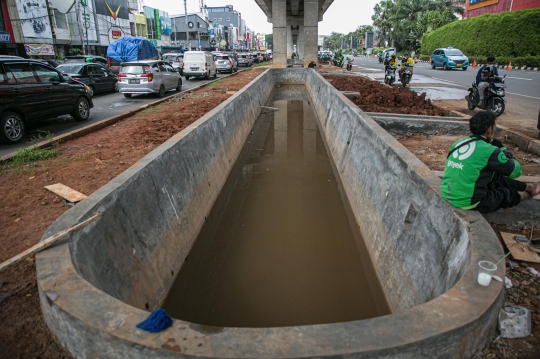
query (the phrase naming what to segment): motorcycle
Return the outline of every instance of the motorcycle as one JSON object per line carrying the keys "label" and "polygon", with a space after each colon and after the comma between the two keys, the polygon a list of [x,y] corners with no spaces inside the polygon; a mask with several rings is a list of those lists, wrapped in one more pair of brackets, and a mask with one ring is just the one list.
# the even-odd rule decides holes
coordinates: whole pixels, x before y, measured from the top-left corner
{"label": "motorcycle", "polygon": [[479,106],[480,97],[479,96],[479,92],[477,84],[473,81],[471,88],[468,89],[469,93],[465,98],[468,103],[468,109],[473,110],[477,107],[490,112],[497,117],[504,113],[506,100],[504,99],[505,93],[505,89],[507,86],[505,82],[504,76],[494,76],[494,80],[486,89],[484,95],[484,102],[483,106]]}
{"label": "motorcycle", "polygon": [[403,72],[401,76],[401,82],[403,85],[403,87],[407,87],[406,86],[410,81],[412,77],[412,73],[411,66],[406,64]]}
{"label": "motorcycle", "polygon": [[354,62],[354,59],[352,58],[348,60],[346,68],[349,71],[351,71],[352,67],[352,63]]}
{"label": "motorcycle", "polygon": [[383,63],[383,57],[381,56],[378,57],[379,63]]}
{"label": "motorcycle", "polygon": [[392,86],[395,81],[397,67],[395,66],[387,66],[387,68],[385,72],[385,76],[384,83],[389,85]]}

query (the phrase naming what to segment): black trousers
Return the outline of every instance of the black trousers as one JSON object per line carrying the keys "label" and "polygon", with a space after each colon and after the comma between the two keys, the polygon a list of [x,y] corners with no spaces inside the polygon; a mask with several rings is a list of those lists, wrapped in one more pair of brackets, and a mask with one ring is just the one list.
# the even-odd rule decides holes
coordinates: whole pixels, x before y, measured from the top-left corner
{"label": "black trousers", "polygon": [[478,205],[478,206],[473,209],[483,213],[488,213],[493,212],[501,208],[508,208],[513,207],[519,204],[521,200],[521,195],[517,192],[523,192],[526,188],[526,183],[511,179],[507,177],[498,175],[496,174],[494,179],[490,184],[487,192]]}

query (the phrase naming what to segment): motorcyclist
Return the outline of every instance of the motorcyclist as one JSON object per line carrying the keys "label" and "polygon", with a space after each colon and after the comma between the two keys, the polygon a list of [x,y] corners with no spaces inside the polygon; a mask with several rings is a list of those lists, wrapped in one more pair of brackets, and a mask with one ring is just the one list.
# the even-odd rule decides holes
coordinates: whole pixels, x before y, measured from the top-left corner
{"label": "motorcyclist", "polygon": [[490,55],[487,59],[487,64],[480,68],[477,74],[476,78],[476,82],[479,93],[479,99],[478,107],[483,108],[484,106],[484,98],[485,90],[489,87],[490,83],[494,83],[494,76],[498,76],[498,70],[494,65],[495,57]]}
{"label": "motorcyclist", "polygon": [[400,69],[398,72],[399,81],[400,79],[401,81],[401,77],[406,65],[407,65],[410,67],[411,73],[411,78],[412,80],[412,76],[414,64],[414,60],[408,56],[408,52],[404,52],[404,53],[402,56],[402,61]]}
{"label": "motorcyclist", "polygon": [[385,67],[385,72],[388,68],[389,67],[393,66],[397,67],[398,66],[398,62],[395,55],[392,55],[389,60],[386,66]]}

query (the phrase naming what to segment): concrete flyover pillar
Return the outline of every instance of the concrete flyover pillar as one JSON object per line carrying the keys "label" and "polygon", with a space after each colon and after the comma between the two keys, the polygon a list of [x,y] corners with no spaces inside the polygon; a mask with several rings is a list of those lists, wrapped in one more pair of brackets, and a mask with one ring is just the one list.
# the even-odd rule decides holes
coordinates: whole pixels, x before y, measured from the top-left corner
{"label": "concrete flyover pillar", "polygon": [[311,61],[317,62],[318,36],[319,4],[318,0],[305,0],[304,3],[304,59],[305,64],[307,64]]}
{"label": "concrete flyover pillar", "polygon": [[287,39],[286,37],[287,45],[287,58],[291,58],[293,51],[293,46],[292,29],[291,25],[288,24],[286,27],[287,29]]}
{"label": "concrete flyover pillar", "polygon": [[300,25],[299,27],[299,31],[297,40],[297,44],[298,54],[300,59],[304,59],[305,57],[305,29],[304,25]]}
{"label": "concrete flyover pillar", "polygon": [[287,28],[286,19],[287,17],[286,0],[272,0],[272,13],[273,35],[273,57],[274,67],[282,68],[286,68],[287,50]]}

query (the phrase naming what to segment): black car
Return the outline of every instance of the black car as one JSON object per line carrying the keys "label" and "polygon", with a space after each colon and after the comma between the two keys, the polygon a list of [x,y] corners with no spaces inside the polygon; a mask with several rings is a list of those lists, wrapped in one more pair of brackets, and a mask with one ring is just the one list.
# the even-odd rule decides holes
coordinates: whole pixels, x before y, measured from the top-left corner
{"label": "black car", "polygon": [[40,61],[14,58],[8,59],[0,57],[0,141],[6,143],[14,143],[21,140],[26,126],[36,121],[62,115],[69,114],[77,121],[83,121],[88,119],[93,105],[89,87],[62,74],[52,67]]}
{"label": "black car", "polygon": [[108,66],[108,62],[106,58],[100,56],[94,55],[75,55],[71,56],[66,56],[65,63],[94,63],[99,64],[105,67],[106,67]]}
{"label": "black car", "polygon": [[90,87],[92,95],[103,92],[118,92],[118,77],[107,69],[100,65],[92,63],[67,63],[58,66],[56,69],[64,74],[72,77],[72,79],[88,85]]}

